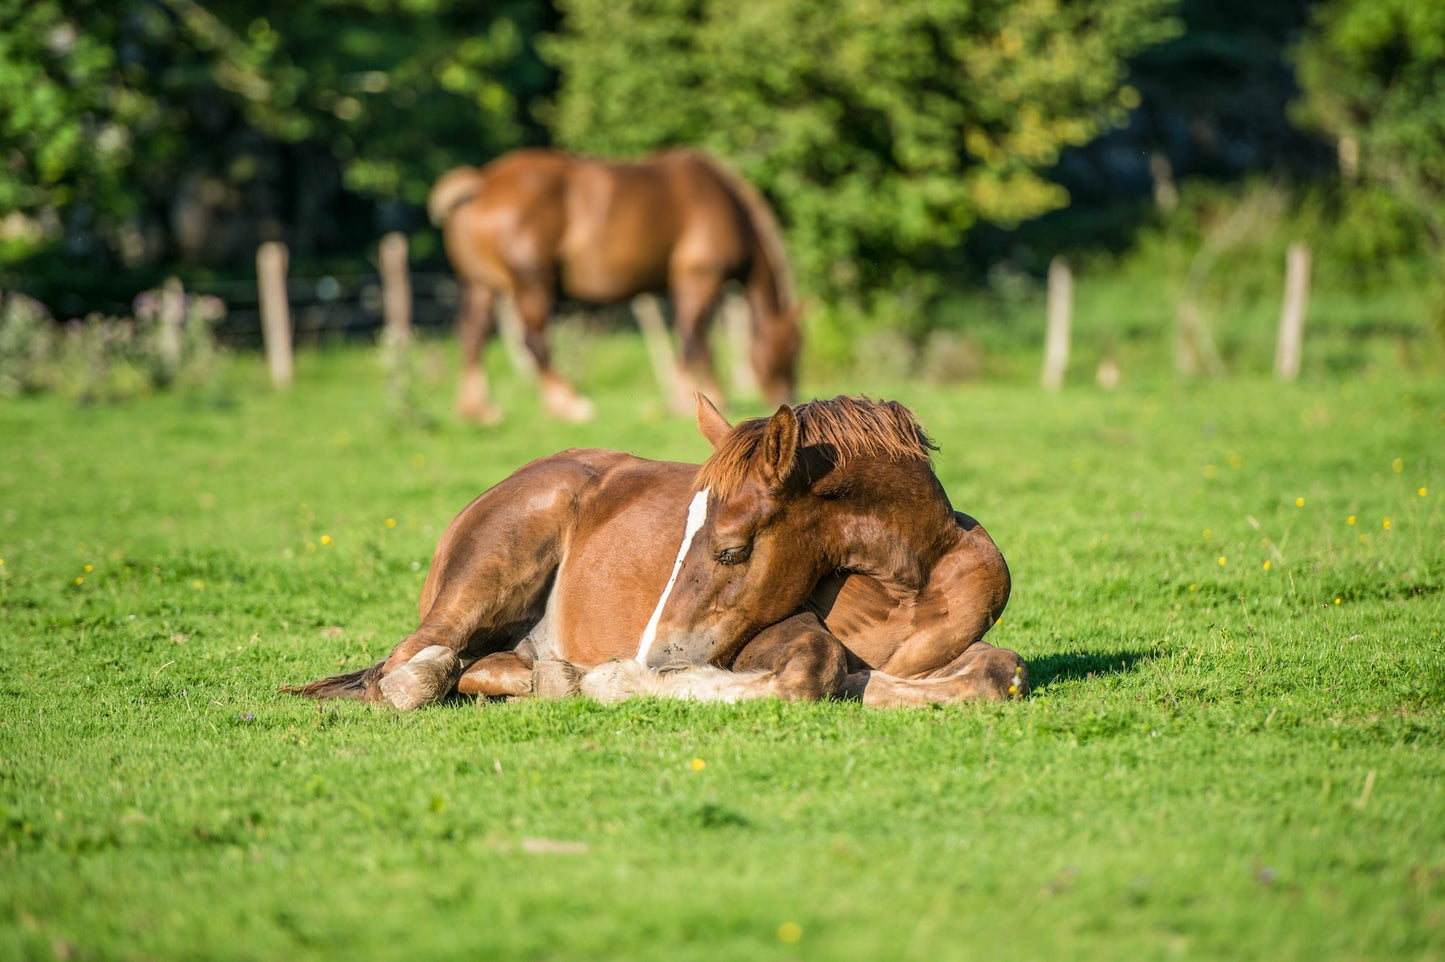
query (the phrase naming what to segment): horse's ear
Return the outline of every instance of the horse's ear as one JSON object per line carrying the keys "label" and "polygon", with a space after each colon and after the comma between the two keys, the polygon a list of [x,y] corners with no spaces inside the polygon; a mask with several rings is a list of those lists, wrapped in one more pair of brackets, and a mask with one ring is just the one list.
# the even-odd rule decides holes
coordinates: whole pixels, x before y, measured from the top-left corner
{"label": "horse's ear", "polygon": [[765,428],[762,444],[762,479],[774,489],[781,488],[788,480],[796,463],[799,429],[798,420],[792,408],[785,404],[781,406],[769,420]]}
{"label": "horse's ear", "polygon": [[694,392],[696,407],[696,414],[699,430],[712,447],[716,448],[732,430],[732,426],[702,392]]}

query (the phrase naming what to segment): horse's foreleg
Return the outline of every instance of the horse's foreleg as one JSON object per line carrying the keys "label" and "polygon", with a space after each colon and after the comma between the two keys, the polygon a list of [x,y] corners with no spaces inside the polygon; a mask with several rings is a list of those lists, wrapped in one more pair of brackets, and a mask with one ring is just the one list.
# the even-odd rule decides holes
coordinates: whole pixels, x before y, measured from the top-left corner
{"label": "horse's foreleg", "polygon": [[817,700],[839,692],[846,675],[846,653],[840,641],[825,629],[812,613],[801,613],[761,631],[736,657],[730,670],[711,666],[686,667],[655,673],[632,659],[604,663],[591,670],[582,681],[582,693],[607,704],[641,695],[704,701],[734,702],[770,697],[792,700]]}
{"label": "horse's foreleg", "polygon": [[902,678],[879,671],[862,671],[848,675],[842,687],[844,696],[860,700],[866,705],[880,707],[917,706],[964,701],[997,701],[1026,697],[1029,690],[1027,666],[1016,652],[977,641],[951,663],[926,677]]}
{"label": "horse's foreleg", "polygon": [[836,693],[844,681],[847,665],[846,650],[840,641],[826,629],[813,612],[802,612],[763,630],[738,653],[731,667],[737,672],[758,672],[770,677],[771,695],[790,700],[817,700]]}
{"label": "horse's foreleg", "polygon": [[464,418],[486,424],[500,423],[501,413],[492,402],[483,361],[484,349],[493,332],[495,324],[495,295],[490,289],[479,283],[468,283],[465,288],[457,320],[458,337],[462,356],[462,376],[456,405],[458,414]]}
{"label": "horse's foreleg", "polygon": [[533,688],[534,659],[514,651],[504,651],[489,654],[472,663],[461,675],[457,685],[458,694],[491,697],[505,697],[529,694]]}
{"label": "horse's foreleg", "polygon": [[538,382],[544,408],[554,417],[573,422],[586,422],[594,416],[595,408],[591,401],[581,395],[569,381],[553,368],[546,332],[555,303],[551,277],[537,277],[520,278],[514,294],[514,304],[522,323],[525,343],[536,363]]}

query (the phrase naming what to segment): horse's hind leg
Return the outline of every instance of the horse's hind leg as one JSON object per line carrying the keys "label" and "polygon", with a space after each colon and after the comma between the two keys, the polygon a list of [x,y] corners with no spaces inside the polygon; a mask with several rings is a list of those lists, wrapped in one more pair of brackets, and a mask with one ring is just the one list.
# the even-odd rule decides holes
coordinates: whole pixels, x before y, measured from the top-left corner
{"label": "horse's hind leg", "polygon": [[[476,658],[515,647],[541,619],[574,515],[579,489],[592,478],[588,466],[558,455],[532,463],[480,495],[455,518],[441,538],[422,592],[419,627],[394,648],[366,692],[367,700],[388,702],[399,707],[414,707],[444,698],[456,684],[462,656]],[[438,646],[452,652],[450,660],[430,650]]]}
{"label": "horse's hind leg", "polygon": [[923,677],[903,678],[876,671],[861,671],[848,676],[842,687],[844,696],[860,700],[866,705],[881,707],[916,706],[962,701],[998,701],[1026,697],[1029,691],[1027,666],[1017,652],[976,641],[948,665]]}
{"label": "horse's hind leg", "polygon": [[457,320],[457,328],[463,363],[461,381],[456,406],[458,414],[464,418],[486,424],[497,424],[502,420],[501,412],[492,402],[484,366],[482,362],[485,347],[493,332],[495,323],[495,296],[491,289],[473,281],[465,286]]}

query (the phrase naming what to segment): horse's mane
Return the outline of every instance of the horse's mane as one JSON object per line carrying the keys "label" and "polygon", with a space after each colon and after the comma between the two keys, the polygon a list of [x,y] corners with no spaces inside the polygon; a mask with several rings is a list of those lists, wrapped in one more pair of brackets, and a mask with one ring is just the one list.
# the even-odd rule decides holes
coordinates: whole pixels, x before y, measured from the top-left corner
{"label": "horse's mane", "polygon": [[[896,401],[877,401],[864,397],[839,396],[829,400],[815,400],[793,407],[799,423],[799,450],[814,448],[837,466],[861,457],[885,458],[894,461],[931,462],[931,451],[939,450],[909,410]],[[695,483],[699,489],[710,488],[715,497],[726,498],[736,491],[748,475],[755,455],[762,441],[768,418],[755,418],[740,423],[719,444],[713,454],[700,468]]]}

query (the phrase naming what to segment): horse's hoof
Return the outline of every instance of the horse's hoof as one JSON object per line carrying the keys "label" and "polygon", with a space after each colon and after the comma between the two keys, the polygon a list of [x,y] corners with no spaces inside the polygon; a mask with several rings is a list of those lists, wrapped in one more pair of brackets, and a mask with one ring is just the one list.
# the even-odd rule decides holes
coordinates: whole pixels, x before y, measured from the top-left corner
{"label": "horse's hoof", "polygon": [[382,695],[387,702],[399,710],[409,710],[442,700],[455,688],[461,673],[461,663],[455,651],[447,646],[434,645],[424,649],[381,679],[379,686]]}
{"label": "horse's hoof", "polygon": [[581,692],[581,683],[585,673],[584,669],[567,662],[558,660],[543,660],[535,663],[532,676],[532,692],[535,696],[551,699],[560,699],[577,695]]}
{"label": "horse's hoof", "polygon": [[591,420],[595,414],[595,406],[588,398],[578,393],[570,383],[553,374],[542,376],[541,391],[543,406],[549,415],[558,419],[574,423],[583,423]]}
{"label": "horse's hoof", "polygon": [[588,398],[578,395],[564,401],[554,403],[549,406],[552,414],[559,419],[572,423],[585,423],[591,421],[595,415],[595,405]]}
{"label": "horse's hoof", "polygon": [[612,704],[636,697],[653,693],[656,683],[655,676],[643,664],[631,659],[621,659],[605,662],[591,669],[583,678],[581,684],[581,693],[603,704]]}
{"label": "horse's hoof", "polygon": [[499,426],[504,420],[503,412],[498,408],[490,404],[478,405],[459,404],[457,408],[457,416],[463,420],[489,427]]}

